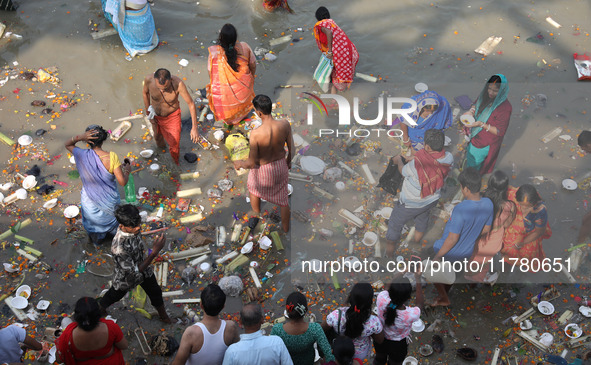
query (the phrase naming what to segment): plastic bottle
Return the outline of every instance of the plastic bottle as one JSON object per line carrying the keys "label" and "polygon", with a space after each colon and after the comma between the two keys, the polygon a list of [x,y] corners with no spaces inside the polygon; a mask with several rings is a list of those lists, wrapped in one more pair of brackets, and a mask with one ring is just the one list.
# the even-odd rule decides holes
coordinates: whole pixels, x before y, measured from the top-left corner
{"label": "plastic bottle", "polygon": [[125,198],[127,203],[136,203],[137,200],[136,195],[135,184],[134,179],[132,174],[130,174],[128,178],[128,182],[125,186]]}
{"label": "plastic bottle", "polygon": [[164,205],[161,203],[159,208],[158,209],[156,216],[159,218],[162,218],[163,215]]}

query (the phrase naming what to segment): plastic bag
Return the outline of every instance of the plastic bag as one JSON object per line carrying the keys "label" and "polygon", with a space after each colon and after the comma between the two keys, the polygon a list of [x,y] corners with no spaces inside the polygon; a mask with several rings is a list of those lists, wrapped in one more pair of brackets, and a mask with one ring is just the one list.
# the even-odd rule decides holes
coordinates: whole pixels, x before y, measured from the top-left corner
{"label": "plastic bag", "polygon": [[333,65],[332,60],[328,59],[323,53],[321,56],[313,77],[315,81],[317,81],[319,86],[324,92],[328,92],[331,79],[332,69],[333,71]]}
{"label": "plastic bag", "polygon": [[248,139],[243,135],[239,133],[230,134],[226,139],[225,145],[229,152],[231,161],[244,160],[249,157],[250,148]]}
{"label": "plastic bag", "polygon": [[137,285],[135,289],[131,292],[131,297],[132,301],[136,307],[143,308],[145,304],[147,296],[147,295],[144,290],[140,285]]}
{"label": "plastic bag", "polygon": [[587,80],[591,80],[591,58],[587,54],[579,55],[578,53],[574,53],[573,58],[574,56],[574,61],[578,76],[578,81]]}

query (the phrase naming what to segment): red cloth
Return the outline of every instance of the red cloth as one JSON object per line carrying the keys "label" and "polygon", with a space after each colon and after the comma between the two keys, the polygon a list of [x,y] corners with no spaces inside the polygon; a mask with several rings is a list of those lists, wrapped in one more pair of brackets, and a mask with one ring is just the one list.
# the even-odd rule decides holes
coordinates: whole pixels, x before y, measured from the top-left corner
{"label": "red cloth", "polygon": [[[55,342],[59,356],[66,365],[125,365],[125,363],[121,350],[113,345],[123,339],[123,334],[119,326],[113,321],[104,319],[100,319],[101,322],[106,324],[108,328],[108,337],[107,344],[103,348],[92,351],[80,351],[74,346],[72,334],[73,330],[79,325],[75,322],[71,323],[63,332],[59,338]],[[110,356],[106,357],[111,351],[114,350]]]}
{"label": "red cloth", "polygon": [[169,150],[171,155],[173,159],[178,166],[179,162],[180,144],[181,124],[181,112],[180,108],[166,117],[156,116],[155,117],[157,124],[157,129],[156,133],[157,137],[160,133],[165,140],[169,146]]}
{"label": "red cloth", "polygon": [[285,157],[275,161],[250,170],[248,177],[247,185],[249,193],[274,204],[283,207],[289,205],[288,196],[288,182],[289,172]]}
{"label": "red cloth", "polygon": [[292,12],[292,10],[289,6],[287,0],[263,0],[263,7],[268,11],[272,11],[279,7],[281,7],[291,12]]}
{"label": "red cloth", "polygon": [[349,87],[352,82],[359,56],[358,52],[355,46],[350,40],[342,29],[331,19],[325,19],[316,23],[314,27],[314,33],[317,43],[318,48],[323,52],[328,51],[327,36],[322,32],[321,28],[326,28],[332,30],[332,44],[333,62],[332,83],[338,90],[342,91]]}
{"label": "red cloth", "polygon": [[472,138],[470,143],[479,149],[490,145],[488,154],[481,167],[480,172],[482,175],[493,172],[502,144],[504,136],[509,124],[512,111],[512,107],[509,101],[505,99],[491,114],[488,120],[487,124],[492,127],[496,127],[498,131],[497,135],[487,132],[485,128]]}
{"label": "red cloth", "polygon": [[415,158],[415,168],[417,171],[421,188],[421,198],[424,198],[433,194],[443,187],[445,179],[450,170],[451,166],[447,164],[443,164],[437,161],[445,156],[445,151],[435,152],[428,152],[424,149],[417,151]]}

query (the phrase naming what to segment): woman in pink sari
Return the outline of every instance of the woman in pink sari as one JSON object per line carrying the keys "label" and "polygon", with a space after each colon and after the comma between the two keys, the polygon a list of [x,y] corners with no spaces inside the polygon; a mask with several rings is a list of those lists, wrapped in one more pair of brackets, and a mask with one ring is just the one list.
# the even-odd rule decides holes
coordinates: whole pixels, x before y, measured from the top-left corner
{"label": "woman in pink sari", "polygon": [[252,101],[254,97],[254,80],[256,69],[256,59],[250,47],[244,42],[237,41],[237,32],[233,24],[225,24],[221,29],[217,45],[209,47],[208,69],[211,83],[207,85],[207,95],[210,108],[214,114],[216,120],[222,120],[228,125],[236,125],[249,114],[252,109]]}
{"label": "woman in pink sari", "polygon": [[516,212],[516,205],[508,199],[509,178],[504,172],[497,170],[490,176],[487,187],[482,196],[489,198],[493,203],[494,210],[493,217],[494,217],[493,226],[489,233],[479,238],[475,246],[473,255],[471,260],[479,263],[480,272],[470,272],[466,273],[465,278],[472,281],[479,282],[492,282],[493,280],[486,278],[489,273],[489,260],[502,250],[505,231],[512,223],[515,218]]}
{"label": "woman in pink sari", "polygon": [[339,91],[343,91],[349,88],[354,76],[356,67],[359,57],[356,47],[349,39],[345,33],[330,17],[330,13],[326,7],[321,7],[316,10],[316,15],[317,22],[314,27],[314,33],[319,50],[326,54],[327,58],[332,59],[333,63],[331,93],[335,94]]}

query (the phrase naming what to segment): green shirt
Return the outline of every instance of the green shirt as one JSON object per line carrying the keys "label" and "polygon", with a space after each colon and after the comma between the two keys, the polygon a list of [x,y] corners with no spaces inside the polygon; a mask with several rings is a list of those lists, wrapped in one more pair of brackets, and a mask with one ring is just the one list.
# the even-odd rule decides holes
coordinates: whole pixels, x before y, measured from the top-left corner
{"label": "green shirt", "polygon": [[321,326],[317,323],[310,323],[306,332],[300,335],[291,335],[286,332],[285,331],[281,322],[273,326],[271,333],[271,335],[278,335],[284,342],[294,363],[298,365],[313,365],[315,356],[314,343],[317,343],[319,348],[325,355],[324,361],[330,361],[335,360],[331,347]]}

